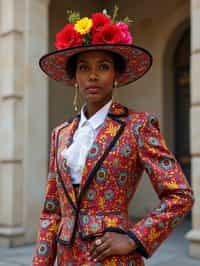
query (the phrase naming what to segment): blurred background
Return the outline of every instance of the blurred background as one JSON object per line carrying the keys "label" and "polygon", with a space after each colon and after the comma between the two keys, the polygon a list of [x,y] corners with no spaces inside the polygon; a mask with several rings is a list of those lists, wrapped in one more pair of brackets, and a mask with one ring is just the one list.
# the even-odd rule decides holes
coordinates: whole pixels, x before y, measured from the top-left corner
{"label": "blurred background", "polygon": [[[200,130],[200,0],[134,0],[113,1],[99,0],[78,0],[74,1],[58,0],[0,0],[0,148],[0,266],[2,258],[7,258],[11,248],[33,244],[36,238],[40,211],[47,179],[47,170],[51,129],[75,115],[72,105],[74,93],[73,89],[48,79],[40,70],[38,64],[39,59],[43,54],[55,50],[55,35],[67,22],[67,10],[73,10],[80,11],[81,16],[88,16],[92,13],[106,9],[112,14],[114,5],[118,5],[120,18],[127,16],[133,20],[130,28],[136,45],[140,45],[151,51],[154,59],[152,68],[143,78],[128,86],[118,89],[118,98],[120,102],[138,111],[147,111],[156,113],[160,120],[162,132],[170,149],[174,152],[195,192],[196,201],[193,210],[175,236],[179,240],[171,242],[177,245],[181,244],[188,245],[180,249],[184,256],[189,255],[194,258],[200,258]],[[137,220],[150,210],[158,201],[157,197],[147,176],[143,176],[138,190],[130,205],[129,211],[133,220]],[[32,251],[31,247],[17,250],[29,256]],[[13,265],[31,265],[29,263]]]}

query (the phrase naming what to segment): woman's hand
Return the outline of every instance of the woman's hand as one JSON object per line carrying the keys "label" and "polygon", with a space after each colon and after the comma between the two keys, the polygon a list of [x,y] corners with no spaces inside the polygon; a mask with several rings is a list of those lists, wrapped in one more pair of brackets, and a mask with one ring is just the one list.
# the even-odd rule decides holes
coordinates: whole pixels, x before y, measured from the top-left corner
{"label": "woman's hand", "polygon": [[89,256],[89,260],[93,260],[95,262],[99,262],[103,260],[107,257],[113,255],[126,255],[132,252],[136,249],[136,245],[134,240],[131,239],[128,235],[114,232],[107,232],[102,236],[97,238],[93,241],[92,246]]}

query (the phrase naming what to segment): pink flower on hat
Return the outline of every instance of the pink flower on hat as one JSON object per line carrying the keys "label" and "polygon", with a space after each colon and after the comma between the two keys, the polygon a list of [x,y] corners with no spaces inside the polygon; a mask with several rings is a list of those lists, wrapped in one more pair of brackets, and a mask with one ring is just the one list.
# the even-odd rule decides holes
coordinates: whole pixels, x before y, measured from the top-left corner
{"label": "pink flower on hat", "polygon": [[119,29],[120,29],[121,33],[121,43],[128,44],[132,44],[133,40],[131,35],[128,29],[128,25],[122,22],[120,22],[116,24]]}
{"label": "pink flower on hat", "polygon": [[81,34],[74,29],[74,25],[72,24],[67,24],[62,31],[58,32],[56,35],[56,41],[55,45],[57,49],[63,49],[74,46],[82,45],[83,41]]}

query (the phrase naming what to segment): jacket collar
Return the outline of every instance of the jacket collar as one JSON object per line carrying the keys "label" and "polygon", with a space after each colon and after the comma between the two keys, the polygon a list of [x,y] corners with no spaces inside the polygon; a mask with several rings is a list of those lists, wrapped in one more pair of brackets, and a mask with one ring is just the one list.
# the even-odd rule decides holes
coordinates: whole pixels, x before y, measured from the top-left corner
{"label": "jacket collar", "polygon": [[85,114],[84,110],[86,106],[86,105],[83,106],[81,110],[81,115],[79,125],[80,128],[84,123],[88,122],[93,129],[94,130],[95,130],[100,127],[103,123],[107,115],[112,104],[112,100],[110,100],[110,101],[97,111],[93,116],[88,119],[87,118]]}
{"label": "jacket collar", "polygon": [[[113,102],[110,107],[108,112],[108,116],[112,118],[116,118],[127,117],[128,115],[128,108],[119,103],[115,102]],[[78,118],[76,119],[80,120],[81,114],[82,113],[78,113],[78,115],[74,118]],[[74,120],[72,119],[70,122],[71,122]]]}
{"label": "jacket collar", "polygon": [[119,103],[115,103],[116,102],[112,103],[112,104],[108,113],[108,117],[109,116],[112,118],[116,118],[127,117],[128,115],[128,111],[127,107],[124,106]]}

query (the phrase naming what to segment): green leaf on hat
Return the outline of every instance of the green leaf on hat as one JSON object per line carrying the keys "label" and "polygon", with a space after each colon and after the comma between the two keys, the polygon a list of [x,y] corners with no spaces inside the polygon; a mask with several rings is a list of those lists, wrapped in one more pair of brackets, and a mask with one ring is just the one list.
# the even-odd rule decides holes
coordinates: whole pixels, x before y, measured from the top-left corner
{"label": "green leaf on hat", "polygon": [[128,18],[130,17],[125,17],[123,20],[124,23],[129,24],[133,22],[134,21]]}
{"label": "green leaf on hat", "polygon": [[78,12],[73,11],[69,10],[67,11],[68,17],[69,24],[70,23],[75,24],[76,22],[80,20],[80,13]]}

